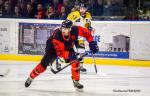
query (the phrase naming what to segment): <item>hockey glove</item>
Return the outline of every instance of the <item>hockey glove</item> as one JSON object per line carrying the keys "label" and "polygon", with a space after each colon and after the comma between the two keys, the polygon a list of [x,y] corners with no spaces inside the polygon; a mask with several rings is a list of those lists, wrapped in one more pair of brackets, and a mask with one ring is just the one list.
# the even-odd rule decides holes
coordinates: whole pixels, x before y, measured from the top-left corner
{"label": "hockey glove", "polygon": [[93,53],[94,54],[99,51],[99,47],[97,46],[97,42],[95,41],[91,41],[89,44],[90,49]]}

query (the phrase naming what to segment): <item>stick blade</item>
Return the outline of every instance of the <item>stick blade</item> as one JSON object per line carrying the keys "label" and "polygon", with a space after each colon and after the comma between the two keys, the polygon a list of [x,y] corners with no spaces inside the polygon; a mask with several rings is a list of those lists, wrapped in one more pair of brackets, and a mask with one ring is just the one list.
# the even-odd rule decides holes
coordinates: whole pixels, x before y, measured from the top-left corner
{"label": "stick blade", "polygon": [[51,72],[55,74],[58,72],[56,71],[55,70],[51,68]]}

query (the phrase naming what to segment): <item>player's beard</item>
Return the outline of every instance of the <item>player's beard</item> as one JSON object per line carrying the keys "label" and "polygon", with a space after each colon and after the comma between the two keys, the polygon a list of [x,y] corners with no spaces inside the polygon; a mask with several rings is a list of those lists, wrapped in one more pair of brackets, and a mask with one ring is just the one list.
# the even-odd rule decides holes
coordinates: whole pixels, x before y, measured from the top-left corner
{"label": "player's beard", "polygon": [[64,40],[68,41],[70,38],[70,32],[69,31],[67,32],[63,32],[62,30],[62,35]]}
{"label": "player's beard", "polygon": [[69,35],[69,31],[62,31],[62,35],[64,36],[68,36]]}
{"label": "player's beard", "polygon": [[80,9],[80,13],[82,17],[85,17],[86,9],[82,9],[84,8]]}

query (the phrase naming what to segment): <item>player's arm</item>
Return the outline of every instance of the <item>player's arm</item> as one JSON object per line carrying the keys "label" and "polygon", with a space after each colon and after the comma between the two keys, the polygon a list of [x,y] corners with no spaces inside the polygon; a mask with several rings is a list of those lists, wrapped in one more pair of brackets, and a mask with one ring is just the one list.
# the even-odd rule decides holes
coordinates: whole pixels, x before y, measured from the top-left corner
{"label": "player's arm", "polygon": [[72,12],[67,16],[67,20],[69,20],[73,22],[74,25],[77,19],[79,19],[80,15],[78,11],[74,11],[76,12]]}
{"label": "player's arm", "polygon": [[90,31],[86,28],[84,28],[80,26],[78,26],[78,35],[81,36],[85,37],[86,39],[89,43],[90,50],[91,50],[93,54],[94,54],[99,51],[99,48],[96,41],[93,40],[93,37]]}
{"label": "player's arm", "polygon": [[69,15],[68,13],[67,19],[71,21],[73,20],[73,16],[71,12]]}
{"label": "player's arm", "polygon": [[79,26],[78,27],[78,35],[86,38],[87,41],[89,42],[93,41],[93,37],[90,31],[86,28]]}
{"label": "player's arm", "polygon": [[90,26],[91,28],[91,23],[92,17],[90,13],[88,12],[86,12],[86,19],[85,17],[86,22],[85,27],[89,28]]}

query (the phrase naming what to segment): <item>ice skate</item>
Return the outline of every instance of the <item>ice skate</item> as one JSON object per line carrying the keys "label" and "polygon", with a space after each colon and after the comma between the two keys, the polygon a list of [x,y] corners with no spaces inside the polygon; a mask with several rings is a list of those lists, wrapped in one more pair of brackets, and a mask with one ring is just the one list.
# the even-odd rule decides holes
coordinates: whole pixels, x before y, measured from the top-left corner
{"label": "ice skate", "polygon": [[75,88],[79,89],[83,89],[84,86],[81,84],[80,84],[78,80],[73,80],[73,78],[71,77]]}
{"label": "ice skate", "polygon": [[26,89],[28,87],[29,87],[33,80],[30,76],[26,81],[25,84]]}
{"label": "ice skate", "polygon": [[73,80],[74,84],[74,87],[79,89],[83,89],[83,85],[78,82],[80,81],[77,81]]}

